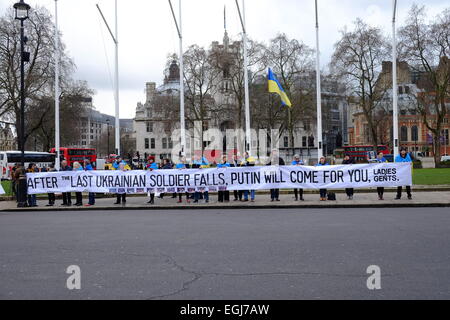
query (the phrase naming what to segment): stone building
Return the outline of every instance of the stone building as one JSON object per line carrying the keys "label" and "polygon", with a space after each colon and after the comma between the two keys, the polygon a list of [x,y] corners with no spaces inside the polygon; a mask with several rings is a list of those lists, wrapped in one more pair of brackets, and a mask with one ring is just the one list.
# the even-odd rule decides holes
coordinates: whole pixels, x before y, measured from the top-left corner
{"label": "stone building", "polygon": [[5,126],[0,125],[0,151],[5,151],[16,150],[16,139],[10,126],[9,125],[5,125]]}

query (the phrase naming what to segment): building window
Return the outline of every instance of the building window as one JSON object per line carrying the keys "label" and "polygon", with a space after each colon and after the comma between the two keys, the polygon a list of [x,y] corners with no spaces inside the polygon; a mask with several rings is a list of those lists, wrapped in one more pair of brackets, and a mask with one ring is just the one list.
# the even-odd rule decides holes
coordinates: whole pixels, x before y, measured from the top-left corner
{"label": "building window", "polygon": [[149,149],[149,139],[147,138],[145,138],[145,149]]}
{"label": "building window", "polygon": [[285,136],[284,139],[283,143],[285,148],[288,148],[289,146],[289,138]]}
{"label": "building window", "polygon": [[416,141],[420,140],[418,138],[418,128],[417,126],[413,126],[411,129],[411,137],[412,141]]}
{"label": "building window", "polygon": [[162,141],[162,149],[167,149],[167,138],[163,138]]}
{"label": "building window", "polygon": [[172,138],[168,138],[168,145],[169,149],[173,149],[173,143]]}
{"label": "building window", "polygon": [[146,129],[147,133],[152,133],[153,131],[153,122],[146,122]]}
{"label": "building window", "polygon": [[406,126],[402,126],[400,132],[400,141],[404,142],[408,141],[408,130]]}
{"label": "building window", "polygon": [[151,138],[151,149],[155,149],[155,138]]}
{"label": "building window", "polygon": [[304,136],[302,138],[302,147],[307,147],[307,138],[308,137]]}
{"label": "building window", "polygon": [[398,90],[399,88],[398,92],[399,94],[403,94],[403,88],[404,87],[400,86],[399,86]]}
{"label": "building window", "polygon": [[449,138],[449,129],[445,129],[443,130],[442,131],[442,137],[441,137],[443,144],[447,146],[450,145]]}

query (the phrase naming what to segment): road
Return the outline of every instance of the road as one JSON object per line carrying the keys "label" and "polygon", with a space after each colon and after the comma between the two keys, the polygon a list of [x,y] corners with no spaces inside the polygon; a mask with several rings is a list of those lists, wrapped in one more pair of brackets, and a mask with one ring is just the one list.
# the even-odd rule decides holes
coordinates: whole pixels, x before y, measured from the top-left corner
{"label": "road", "polygon": [[[0,213],[0,299],[399,299],[450,299],[450,216],[448,208],[398,208],[394,209],[278,209],[238,210],[85,211]],[[81,290],[66,289],[66,269],[73,264],[81,269]],[[381,290],[369,290],[366,285],[369,275],[366,271],[371,264],[381,268]]]}

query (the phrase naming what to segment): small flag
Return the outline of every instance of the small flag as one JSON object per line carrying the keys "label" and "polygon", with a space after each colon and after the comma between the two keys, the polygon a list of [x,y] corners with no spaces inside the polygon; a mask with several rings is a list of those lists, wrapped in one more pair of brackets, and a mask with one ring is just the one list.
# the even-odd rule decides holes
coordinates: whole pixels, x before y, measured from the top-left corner
{"label": "small flag", "polygon": [[268,72],[268,91],[272,93],[276,93],[281,97],[282,103],[283,105],[287,105],[288,107],[292,107],[292,105],[288,97],[272,70],[269,67]]}

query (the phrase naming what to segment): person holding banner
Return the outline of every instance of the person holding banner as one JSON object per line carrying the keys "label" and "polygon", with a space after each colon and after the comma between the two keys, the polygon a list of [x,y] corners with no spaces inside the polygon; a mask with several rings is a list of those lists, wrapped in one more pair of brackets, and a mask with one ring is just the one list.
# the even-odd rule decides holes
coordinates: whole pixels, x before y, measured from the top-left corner
{"label": "person holding banner", "polygon": [[[241,166],[241,162],[238,155],[236,154],[234,154],[233,157],[233,159],[230,165],[230,167],[239,167]],[[233,195],[234,193],[234,201],[242,201],[243,191],[241,190],[234,190]]]}
{"label": "person holding banner", "polygon": [[[395,158],[395,161],[396,163],[407,162],[412,164],[412,160],[410,156],[407,152],[405,148],[401,148],[400,154]],[[399,200],[401,199],[402,191],[402,186],[398,186],[397,191],[397,195],[395,199],[395,200]],[[410,200],[412,199],[411,188],[411,186],[406,186],[406,190],[409,201]]]}
{"label": "person holding banner", "polygon": [[[150,171],[154,171],[159,169],[158,165],[155,161],[155,157],[153,156],[149,156],[147,160],[148,160],[147,164],[145,168]],[[154,204],[155,194],[154,192],[149,192],[149,201],[146,203],[150,204]]]}
{"label": "person holding banner", "polygon": [[[376,163],[384,163],[388,162],[384,157],[384,153],[380,152],[379,152],[376,159],[373,161]],[[377,187],[377,191],[379,199],[380,200],[384,200],[383,196],[384,194],[384,187]]]}
{"label": "person holding banner", "polygon": [[[28,194],[28,206],[31,207],[37,207],[37,199],[35,194]],[[36,165],[34,163],[30,163],[28,167],[27,173],[35,173],[39,172]]]}
{"label": "person holding banner", "polygon": [[[345,189],[348,200],[353,200],[354,190],[353,188],[347,188]],[[345,155],[344,159],[342,163],[342,164],[347,165],[355,164],[354,163],[353,158],[351,158],[347,155]]]}
{"label": "person holding banner", "polygon": [[[64,192],[62,193],[63,201],[62,206],[70,206],[72,205],[71,196],[71,192]],[[68,164],[66,160],[62,160],[61,163],[60,171],[72,171],[72,169]]]}
{"label": "person holding banner", "polygon": [[[326,201],[327,199],[327,189],[320,189],[320,201]],[[318,164],[315,166],[328,166],[329,164],[327,162],[325,157],[321,157]]]}
{"label": "person holding banner", "polygon": [[[285,164],[284,160],[280,157],[278,155],[278,150],[274,149],[272,152],[271,161],[266,165],[271,166],[284,166]],[[271,196],[271,201],[280,201],[279,198],[279,189],[272,189],[270,190]]]}
{"label": "person holding banner", "polygon": [[[228,190],[224,191],[220,191],[219,189],[218,194],[218,201],[221,202],[229,202],[230,198],[230,193]],[[222,160],[218,165],[217,163],[217,168],[228,168],[231,166],[230,163],[228,163],[226,154],[222,156]]]}
{"label": "person holding banner", "polygon": [[[299,199],[299,194],[300,196],[300,201],[304,201],[303,194],[303,188],[297,189],[298,188],[294,189],[295,201],[298,201]],[[291,164],[291,165],[296,166],[304,165],[304,163],[301,159],[300,161],[300,157],[297,153],[295,156],[294,154],[294,159]]]}
{"label": "person holding banner", "polygon": [[[180,159],[180,163],[178,163],[175,167],[175,168],[180,170],[189,169],[190,165],[186,163],[186,159],[183,155]],[[178,193],[178,197],[179,197],[178,203],[182,203],[182,193]],[[188,192],[185,193],[186,197],[186,202],[189,203],[190,203],[189,194]],[[176,192],[175,194],[177,194]]]}
{"label": "person holding banner", "polygon": [[[192,168],[196,169],[207,168],[209,167],[209,163],[205,157],[200,157],[196,155],[193,163]],[[198,203],[199,199],[203,197],[205,199],[205,203],[209,203],[209,191],[206,189],[203,193],[198,191],[197,190],[194,194],[194,203]]]}
{"label": "person holding banner", "polygon": [[[123,203],[125,206],[126,202],[126,192],[122,192],[124,193],[117,193],[116,196],[116,201],[117,202],[113,203],[117,205]],[[118,171],[122,171],[123,172],[127,171],[126,167],[126,163],[120,163],[119,166]]]}
{"label": "person holding banner", "polygon": [[[89,192],[88,198],[89,196],[88,204],[85,205],[87,206],[91,206],[95,205],[95,193]],[[85,159],[84,162],[84,170],[89,171],[90,171],[94,170],[89,159]]]}
{"label": "person holding banner", "polygon": [[[251,157],[248,152],[245,152],[244,156],[244,160],[245,159],[241,165],[242,166],[249,167],[251,167],[255,166],[255,162],[256,162],[255,158]],[[250,196],[251,202],[254,202],[255,200],[256,191],[254,190],[244,190],[244,199],[241,201],[248,202],[249,200],[249,194]]]}
{"label": "person holding banner", "polygon": [[[76,201],[75,206],[83,206],[82,193],[83,192],[77,192],[75,193],[76,197]],[[74,162],[73,165],[73,171],[82,171],[84,170],[80,163],[78,162]]]}
{"label": "person holding banner", "polygon": [[[55,203],[56,199],[55,193],[48,193],[48,197],[49,203],[45,206],[49,207],[53,207]],[[52,163],[49,167],[48,172],[56,172],[55,165],[53,164]]]}

